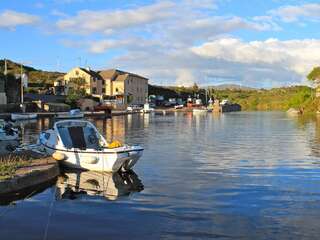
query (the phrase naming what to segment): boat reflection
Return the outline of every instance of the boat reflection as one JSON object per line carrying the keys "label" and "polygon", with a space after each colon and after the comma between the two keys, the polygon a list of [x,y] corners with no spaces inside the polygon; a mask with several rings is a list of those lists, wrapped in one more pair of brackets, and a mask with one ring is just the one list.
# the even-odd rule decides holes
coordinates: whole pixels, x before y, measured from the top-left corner
{"label": "boat reflection", "polygon": [[128,195],[133,192],[138,192],[142,191],[144,187],[142,183],[138,177],[133,171],[122,173],[108,173],[104,172],[84,171],[69,171],[64,173],[58,178],[57,185],[57,195],[56,195],[58,199],[70,199],[72,200],[84,197],[88,197],[100,196],[105,198],[109,200],[116,200],[120,196]]}

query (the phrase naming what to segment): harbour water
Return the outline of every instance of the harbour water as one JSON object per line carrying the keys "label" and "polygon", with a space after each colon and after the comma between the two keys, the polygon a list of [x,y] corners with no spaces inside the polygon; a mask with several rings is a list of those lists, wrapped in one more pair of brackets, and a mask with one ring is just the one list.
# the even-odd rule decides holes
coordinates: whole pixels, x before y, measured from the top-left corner
{"label": "harbour water", "polygon": [[[240,112],[220,115],[207,114],[175,113],[164,115],[139,115],[118,116],[107,120],[91,119],[108,140],[118,140],[131,144],[141,144],[145,149],[144,154],[135,167],[134,173],[126,175],[113,175],[90,172],[82,173],[66,172],[54,183],[39,193],[31,192],[31,197],[0,206],[0,239],[7,239],[85,239],[286,239],[318,239],[320,232],[318,225],[320,214],[320,118],[293,118],[279,112]],[[38,132],[52,126],[52,119],[44,119],[21,124],[24,143],[35,143]]]}

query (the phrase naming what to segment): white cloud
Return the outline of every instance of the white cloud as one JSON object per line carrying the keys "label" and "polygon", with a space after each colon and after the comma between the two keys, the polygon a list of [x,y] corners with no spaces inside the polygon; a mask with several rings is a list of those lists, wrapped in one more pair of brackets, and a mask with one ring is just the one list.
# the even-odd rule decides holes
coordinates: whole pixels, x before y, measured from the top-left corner
{"label": "white cloud", "polygon": [[94,11],[84,10],[79,12],[76,16],[63,19],[57,22],[57,26],[62,30],[80,34],[103,33],[110,34],[115,30],[144,25],[159,21],[159,20],[167,18],[170,16],[171,12],[166,10],[171,9],[174,4],[172,2],[164,1],[147,6],[124,10],[108,11],[110,10]]}
{"label": "white cloud", "polygon": [[[124,10],[113,11],[108,10],[96,11],[82,11],[71,17],[67,17],[57,23],[61,30],[77,33],[88,34],[88,36],[82,36],[80,42],[64,41],[64,44],[73,47],[85,48],[89,52],[95,54],[101,54],[113,49],[121,49],[121,55],[112,58],[107,67],[115,67],[145,75],[150,78],[151,82],[169,85],[192,85],[195,81],[199,84],[217,84],[225,82],[239,83],[252,86],[275,86],[301,82],[307,69],[316,62],[316,56],[301,58],[301,51],[305,49],[312,54],[317,44],[309,48],[312,40],[307,40],[303,46],[300,42],[284,42],[274,39],[270,39],[266,41],[244,42],[238,39],[231,37],[234,32],[241,30],[257,32],[266,31],[277,31],[281,29],[271,16],[259,16],[251,18],[246,18],[234,16],[216,16],[214,12],[217,6],[213,0],[179,0],[174,2],[159,2],[143,7],[130,7]],[[197,47],[200,43],[204,43]]]}
{"label": "white cloud", "polygon": [[309,72],[312,67],[320,63],[320,55],[318,54],[320,50],[320,40],[309,39],[301,40],[294,40],[282,41],[275,39],[270,39],[263,41],[258,41],[244,42],[235,38],[224,38],[209,42],[197,47],[193,47],[192,51],[200,56],[208,58],[215,58],[222,59],[226,61],[241,63],[254,64],[279,65],[283,66],[285,68],[303,76]]}
{"label": "white cloud", "polygon": [[269,13],[274,16],[278,17],[282,20],[286,22],[293,22],[297,21],[302,17],[310,19],[320,20],[320,4],[316,3],[308,3],[310,4],[295,5],[291,5],[283,6],[277,9],[270,11]]}
{"label": "white cloud", "polygon": [[10,10],[6,10],[0,13],[0,28],[5,28],[13,30],[16,27],[20,25],[31,25],[36,23],[39,21],[39,17],[37,17],[37,16],[19,12],[14,11]]}

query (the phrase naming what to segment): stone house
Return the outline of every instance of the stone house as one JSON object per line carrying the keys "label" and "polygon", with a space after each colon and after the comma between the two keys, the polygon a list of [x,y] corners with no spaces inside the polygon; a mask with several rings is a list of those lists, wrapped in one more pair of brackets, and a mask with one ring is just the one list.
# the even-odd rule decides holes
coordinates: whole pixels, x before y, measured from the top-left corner
{"label": "stone house", "polygon": [[148,79],[139,75],[114,69],[104,70],[98,72],[105,81],[105,96],[114,96],[118,99],[124,104],[144,104],[145,100],[148,96]]}
{"label": "stone house", "polygon": [[72,88],[72,80],[78,79],[80,78],[85,80],[85,89],[87,94],[95,96],[101,99],[110,100],[114,100],[122,104],[144,104],[145,100],[148,96],[148,79],[139,75],[115,69],[104,70],[98,71],[94,71],[88,68],[88,69],[77,67],[68,72],[62,79],[57,79],[55,86],[60,89],[63,85],[64,89],[64,93],[67,94],[68,90]]}
{"label": "stone house", "polygon": [[64,76],[63,81],[60,80],[60,86],[64,85],[65,89],[65,93],[66,93],[72,88],[74,88],[74,84],[72,83],[73,81],[78,79],[82,79],[85,81],[85,85],[83,86],[86,91],[87,94],[92,95],[101,95],[102,93],[102,79],[100,75],[97,72],[93,71],[89,68],[84,68],[76,67],[71,70],[65,75]]}

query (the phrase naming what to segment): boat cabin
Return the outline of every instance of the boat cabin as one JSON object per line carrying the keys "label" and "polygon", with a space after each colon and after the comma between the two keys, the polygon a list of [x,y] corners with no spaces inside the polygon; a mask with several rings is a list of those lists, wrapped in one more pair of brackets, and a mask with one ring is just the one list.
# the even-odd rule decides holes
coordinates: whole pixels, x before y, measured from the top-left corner
{"label": "boat cabin", "polygon": [[61,140],[64,147],[68,149],[75,148],[83,150],[89,149],[93,149],[97,150],[102,148],[105,142],[103,138],[92,124],[84,121],[62,121],[56,123],[55,127]]}

